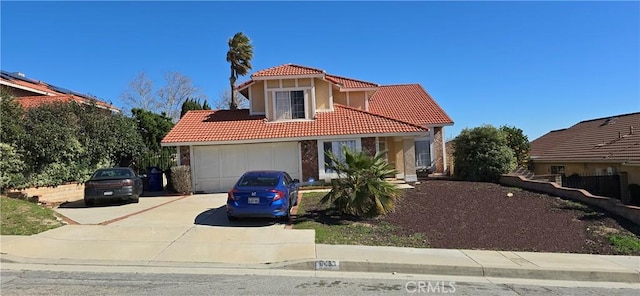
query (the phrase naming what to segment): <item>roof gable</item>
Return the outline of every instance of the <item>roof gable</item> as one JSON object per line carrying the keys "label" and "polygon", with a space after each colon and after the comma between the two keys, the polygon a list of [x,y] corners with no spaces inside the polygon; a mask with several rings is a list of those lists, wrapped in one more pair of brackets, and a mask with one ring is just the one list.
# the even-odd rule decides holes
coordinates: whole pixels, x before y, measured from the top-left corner
{"label": "roof gable", "polygon": [[534,161],[544,160],[609,161],[630,161],[635,162],[640,161],[640,112],[582,121],[567,129],[550,132],[531,142],[531,156]]}
{"label": "roof gable", "polygon": [[324,78],[337,85],[341,88],[349,89],[366,88],[376,88],[380,86],[374,83],[350,78],[343,77],[335,75],[331,75],[327,74]]}
{"label": "roof gable", "polygon": [[407,84],[405,85],[394,85],[382,86],[374,93],[369,102],[369,111],[378,114],[419,125],[427,126],[430,125],[448,125],[453,124],[452,120],[447,114],[431,97],[420,84]]}
{"label": "roof gable", "polygon": [[256,72],[251,75],[252,78],[258,77],[279,76],[309,75],[318,74],[324,74],[326,71],[314,68],[305,66],[297,65],[289,63],[289,64],[280,65],[262,70]]}

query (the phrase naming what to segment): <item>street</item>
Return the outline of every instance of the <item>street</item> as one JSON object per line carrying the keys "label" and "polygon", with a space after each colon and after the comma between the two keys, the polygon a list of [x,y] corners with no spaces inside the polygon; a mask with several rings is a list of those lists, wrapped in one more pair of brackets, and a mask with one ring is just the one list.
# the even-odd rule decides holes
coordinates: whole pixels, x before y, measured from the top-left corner
{"label": "street", "polygon": [[356,274],[342,276],[338,273],[326,273],[336,277],[324,277],[322,273],[282,271],[282,275],[277,271],[270,270],[269,275],[234,272],[238,274],[214,274],[162,273],[61,271],[37,270],[6,270],[2,269],[1,274],[1,295],[176,295],[400,295],[423,294],[472,295],[638,295],[640,286],[633,289],[633,284],[618,284],[611,286],[604,285],[600,287],[580,287],[522,284],[507,284],[488,281],[480,282],[460,281],[454,277],[448,280],[440,276],[397,276],[391,275],[375,278],[364,276],[358,278]]}

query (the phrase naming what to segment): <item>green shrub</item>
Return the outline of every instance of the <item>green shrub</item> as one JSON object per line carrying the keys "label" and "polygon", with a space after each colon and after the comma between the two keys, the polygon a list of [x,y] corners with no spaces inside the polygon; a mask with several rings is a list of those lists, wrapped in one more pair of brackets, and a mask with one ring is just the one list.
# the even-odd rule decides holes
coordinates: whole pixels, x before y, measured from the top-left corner
{"label": "green shrub", "polygon": [[332,203],[335,208],[341,213],[363,217],[373,217],[391,212],[394,208],[395,202],[400,195],[399,189],[394,185],[385,180],[385,176],[390,175],[394,175],[396,172],[392,165],[388,164],[384,158],[384,153],[379,153],[372,157],[368,155],[363,151],[359,152],[354,152],[343,146],[344,161],[340,159],[331,152],[326,153],[332,162],[329,167],[335,171],[339,178],[332,180],[332,189],[322,200],[323,203]]}
{"label": "green shrub", "polygon": [[527,136],[523,132],[521,129],[515,127],[505,126],[501,126],[500,131],[504,134],[506,138],[507,144],[512,150],[516,159],[517,165],[522,167],[526,167],[529,162],[530,143]]}
{"label": "green shrub", "polygon": [[0,191],[4,193],[7,189],[19,187],[24,184],[25,180],[22,172],[25,167],[22,157],[13,146],[5,143],[0,143]]}
{"label": "green shrub", "polygon": [[516,159],[512,150],[508,145],[505,133],[490,125],[483,125],[483,126],[470,129],[465,128],[455,139],[456,144],[453,153],[455,164],[454,173],[456,177],[466,180],[473,181],[482,181],[497,182],[502,174],[512,171],[516,166]]}
{"label": "green shrub", "polygon": [[172,185],[175,191],[179,193],[192,193],[191,186],[191,182],[190,167],[188,166],[182,165],[180,166],[175,166],[171,168],[171,179]]}

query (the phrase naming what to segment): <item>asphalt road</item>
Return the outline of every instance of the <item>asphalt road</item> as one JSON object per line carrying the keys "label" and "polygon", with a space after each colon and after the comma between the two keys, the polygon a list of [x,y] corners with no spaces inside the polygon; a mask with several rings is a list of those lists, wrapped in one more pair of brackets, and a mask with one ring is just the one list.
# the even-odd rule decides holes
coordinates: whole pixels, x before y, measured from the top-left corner
{"label": "asphalt road", "polygon": [[466,282],[456,282],[442,279],[436,280],[425,278],[403,279],[383,278],[334,278],[311,276],[253,275],[226,275],[222,274],[112,273],[53,271],[24,271],[2,270],[0,274],[1,285],[0,292],[3,296],[14,295],[187,295],[418,295],[433,294],[458,295],[640,295],[640,289],[601,287],[564,287],[537,285]]}

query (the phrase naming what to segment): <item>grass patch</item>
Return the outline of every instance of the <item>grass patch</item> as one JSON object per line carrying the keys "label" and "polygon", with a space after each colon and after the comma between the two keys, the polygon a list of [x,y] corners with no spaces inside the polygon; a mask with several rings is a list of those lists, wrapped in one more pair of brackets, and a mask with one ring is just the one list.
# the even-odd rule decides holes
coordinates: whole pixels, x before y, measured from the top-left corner
{"label": "grass patch", "polygon": [[57,220],[52,209],[42,207],[37,204],[22,200],[12,198],[2,197],[0,200],[0,217],[1,223],[0,234],[5,235],[32,235],[62,226],[64,224]]}
{"label": "grass patch", "polygon": [[634,254],[640,251],[640,239],[634,235],[628,234],[614,234],[607,237],[609,241],[613,246],[616,251],[623,254]]}
{"label": "grass patch", "polygon": [[597,213],[596,211],[587,205],[569,200],[563,199],[558,197],[555,199],[556,203],[556,208],[560,209],[581,211],[587,214],[596,215]]}
{"label": "grass patch", "polygon": [[327,193],[319,192],[304,193],[300,204],[298,207],[297,217],[293,225],[293,229],[314,229],[316,234],[316,243],[329,244],[358,245],[385,246],[412,247],[428,247],[428,243],[426,237],[421,233],[407,233],[392,224],[374,219],[366,220],[355,217],[344,217],[339,215],[326,205],[320,203],[320,199]]}

